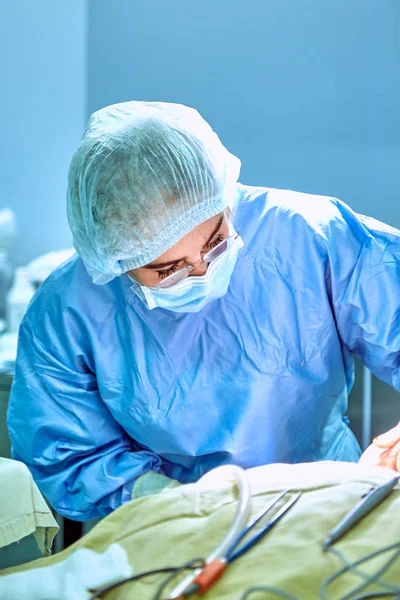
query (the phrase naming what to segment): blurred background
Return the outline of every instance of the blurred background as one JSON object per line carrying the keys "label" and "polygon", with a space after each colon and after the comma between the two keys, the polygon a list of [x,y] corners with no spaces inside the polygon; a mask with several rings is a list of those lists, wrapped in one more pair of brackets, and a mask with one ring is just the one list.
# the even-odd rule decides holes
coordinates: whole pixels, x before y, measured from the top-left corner
{"label": "blurred background", "polygon": [[225,145],[243,161],[241,182],[337,196],[357,210],[400,227],[400,211],[398,207],[400,131],[400,1],[394,0],[203,0],[195,3],[182,0],[142,2],[135,0],[0,0],[0,54],[3,58],[0,95],[1,143],[0,147],[1,205],[12,207],[17,216],[18,236],[10,252],[16,264],[24,264],[41,254],[71,245],[65,210],[65,196],[68,165],[90,113],[106,105],[130,99],[176,101],[196,107],[217,132]]}
{"label": "blurred background", "polygon": [[[172,101],[194,106],[213,127],[228,149],[243,161],[241,183],[291,189],[339,197],[355,210],[400,227],[399,193],[400,185],[400,0],[203,0],[191,3],[186,0],[58,0],[0,0],[0,54],[2,58],[0,106],[1,145],[0,150],[1,207],[10,207],[15,213],[17,234],[8,252],[12,265],[24,265],[43,254],[72,246],[66,218],[65,200],[68,166],[90,113],[106,105],[131,99]],[[393,426],[400,418],[400,394],[373,378],[372,383],[372,435]],[[357,383],[350,402],[351,425],[362,440],[361,406],[363,390],[361,366],[357,365]]]}

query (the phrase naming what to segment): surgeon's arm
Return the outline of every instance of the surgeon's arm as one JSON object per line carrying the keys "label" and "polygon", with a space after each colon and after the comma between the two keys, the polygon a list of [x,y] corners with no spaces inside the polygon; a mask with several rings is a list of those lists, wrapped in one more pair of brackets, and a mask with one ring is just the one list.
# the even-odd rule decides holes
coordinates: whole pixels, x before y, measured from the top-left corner
{"label": "surgeon's arm", "polygon": [[[20,329],[17,365],[10,399],[8,422],[13,458],[26,463],[39,487],[57,512],[72,519],[84,521],[107,514],[130,499],[135,480],[149,470],[161,472],[161,459],[156,455],[139,447],[114,419],[100,397],[95,376],[85,365],[83,358],[78,355],[72,364],[68,364],[60,348],[49,339],[37,339],[27,316]],[[65,344],[69,343],[66,335]]]}
{"label": "surgeon's arm", "polygon": [[363,363],[379,378],[400,391],[400,232],[375,220],[356,215],[343,204],[340,208],[341,220],[337,219],[333,227],[331,249],[331,286],[337,326],[341,339],[349,350],[360,358]]}
{"label": "surgeon's arm", "polygon": [[[328,280],[338,331],[345,346],[353,353],[379,378],[400,391],[400,231],[375,220],[355,214],[345,205],[339,202],[333,202],[330,209],[333,213],[324,233],[329,259]],[[374,445],[368,448],[362,458],[364,463],[381,465],[400,471],[400,423],[374,440]],[[393,418],[393,425],[398,421],[398,412]]]}

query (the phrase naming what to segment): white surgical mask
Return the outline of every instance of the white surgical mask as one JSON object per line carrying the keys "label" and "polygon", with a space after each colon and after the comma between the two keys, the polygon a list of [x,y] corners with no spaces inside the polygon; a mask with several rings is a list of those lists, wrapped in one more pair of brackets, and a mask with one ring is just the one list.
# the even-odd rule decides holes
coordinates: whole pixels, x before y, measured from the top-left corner
{"label": "white surgical mask", "polygon": [[228,290],[230,279],[237,261],[239,251],[244,245],[239,235],[231,240],[225,252],[214,261],[210,263],[204,276],[189,276],[181,282],[169,288],[163,289],[155,289],[144,286],[132,279],[134,284],[131,288],[150,310],[158,307],[177,312],[198,312],[210,301],[224,296]]}

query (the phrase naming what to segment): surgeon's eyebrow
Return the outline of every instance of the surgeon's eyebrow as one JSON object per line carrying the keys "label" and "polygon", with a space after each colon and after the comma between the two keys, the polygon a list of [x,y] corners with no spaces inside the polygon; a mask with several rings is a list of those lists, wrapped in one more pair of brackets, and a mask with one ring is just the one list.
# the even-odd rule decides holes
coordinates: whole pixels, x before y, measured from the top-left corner
{"label": "surgeon's eyebrow", "polygon": [[[169,266],[178,264],[184,260],[183,258],[172,261],[163,263],[154,263],[141,267],[144,269],[158,269]],[[217,224],[212,233],[204,245],[207,246],[212,240],[216,235],[221,227],[224,217],[224,212],[220,217],[220,218]]]}

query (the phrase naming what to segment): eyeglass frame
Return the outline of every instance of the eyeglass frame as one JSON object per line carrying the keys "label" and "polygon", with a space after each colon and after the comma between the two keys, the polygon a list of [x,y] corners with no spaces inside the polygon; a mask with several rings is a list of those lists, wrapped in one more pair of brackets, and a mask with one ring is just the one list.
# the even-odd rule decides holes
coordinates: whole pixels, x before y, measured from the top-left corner
{"label": "eyeglass frame", "polygon": [[[193,265],[187,265],[183,267],[174,273],[168,276],[161,281],[155,286],[150,287],[150,289],[158,290],[163,289],[169,289],[180,283],[190,276],[190,273],[200,265],[207,262],[209,264],[214,261],[221,256],[226,252],[228,248],[228,244],[229,240],[235,241],[240,235],[240,231],[238,230],[223,240],[216,246],[206,253],[202,259]],[[179,278],[174,284],[166,286],[164,285],[166,281],[171,280],[181,273],[183,274],[184,272],[188,273],[183,277]],[[220,248],[224,245],[225,243],[226,247],[223,251],[219,253],[211,260],[207,260],[207,257],[214,254]]]}

